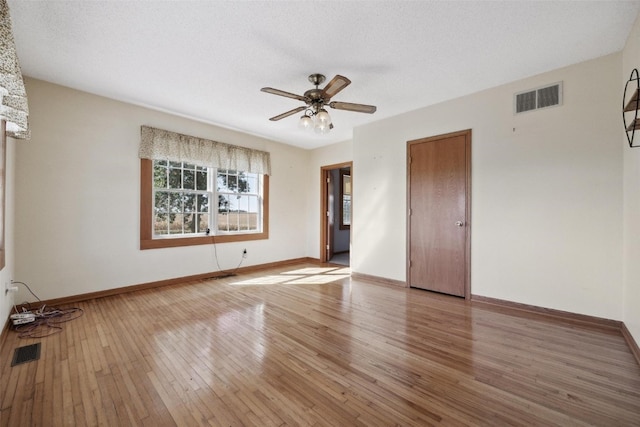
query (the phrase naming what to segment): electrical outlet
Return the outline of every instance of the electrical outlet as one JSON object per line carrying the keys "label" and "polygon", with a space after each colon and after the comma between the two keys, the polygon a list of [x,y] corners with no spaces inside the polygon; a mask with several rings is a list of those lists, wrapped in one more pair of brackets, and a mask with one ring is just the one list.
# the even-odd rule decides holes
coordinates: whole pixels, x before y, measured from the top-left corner
{"label": "electrical outlet", "polygon": [[246,258],[247,256],[247,252],[246,247],[244,250],[243,248],[243,252],[242,254],[243,258]]}
{"label": "electrical outlet", "polygon": [[12,286],[13,282],[12,280],[10,281],[6,281],[5,284],[5,295],[6,295],[10,292],[16,292],[18,291],[18,287],[16,286]]}

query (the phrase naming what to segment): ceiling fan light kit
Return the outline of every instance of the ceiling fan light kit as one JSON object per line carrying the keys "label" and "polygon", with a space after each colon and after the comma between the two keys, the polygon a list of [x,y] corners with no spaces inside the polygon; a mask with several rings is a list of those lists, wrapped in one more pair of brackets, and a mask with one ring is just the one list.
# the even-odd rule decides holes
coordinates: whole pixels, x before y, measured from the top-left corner
{"label": "ceiling fan light kit", "polygon": [[312,130],[319,134],[327,134],[333,127],[332,119],[325,108],[327,106],[334,109],[372,114],[376,111],[376,107],[371,105],[347,103],[331,101],[331,98],[342,90],[352,82],[345,77],[337,74],[323,89],[319,89],[319,85],[323,83],[326,79],[324,75],[320,74],[311,74],[307,79],[316,87],[305,92],[304,95],[299,95],[277,89],[266,87],[262,88],[261,91],[272,94],[287,97],[305,102],[306,106],[301,106],[268,119],[272,121],[277,121],[305,110],[299,121],[299,128],[307,130]]}
{"label": "ceiling fan light kit", "polygon": [[305,130],[309,130],[313,129],[314,125],[314,121],[311,115],[307,115],[306,113],[300,118],[299,125],[300,128]]}

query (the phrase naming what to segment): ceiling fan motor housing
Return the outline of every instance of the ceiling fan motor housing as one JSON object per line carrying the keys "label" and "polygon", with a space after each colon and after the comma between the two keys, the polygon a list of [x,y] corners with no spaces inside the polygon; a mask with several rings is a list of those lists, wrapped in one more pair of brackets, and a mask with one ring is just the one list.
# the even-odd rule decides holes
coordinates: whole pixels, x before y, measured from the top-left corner
{"label": "ceiling fan motor housing", "polygon": [[307,98],[306,103],[310,106],[315,108],[319,108],[326,104],[323,98],[323,91],[317,88],[309,90],[304,93],[304,97]]}

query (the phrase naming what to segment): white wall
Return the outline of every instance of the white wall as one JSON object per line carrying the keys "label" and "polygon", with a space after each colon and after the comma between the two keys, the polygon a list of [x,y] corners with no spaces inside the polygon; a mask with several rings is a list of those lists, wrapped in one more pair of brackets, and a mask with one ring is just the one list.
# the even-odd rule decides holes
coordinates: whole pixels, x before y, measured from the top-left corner
{"label": "white wall", "polygon": [[305,230],[308,181],[309,152],[264,139],[74,90],[33,79],[25,81],[30,105],[31,141],[18,145],[16,157],[16,280],[27,281],[42,300],[216,271],[213,245],[178,248],[139,250],[139,223],[140,171],[138,153],[141,125],[148,125],[228,143],[271,152],[272,172],[270,183],[270,238],[266,240],[216,245],[221,269],[233,269],[240,263],[242,248],[249,250],[243,266],[293,259],[306,256],[306,242],[295,230]]}
{"label": "white wall", "polygon": [[[472,149],[471,288],[473,294],[619,320],[622,316],[622,150],[620,143],[620,91],[621,55],[615,54],[533,77],[357,128],[353,134],[354,200],[351,268],[355,272],[402,281],[406,281],[406,141],[472,128]],[[564,106],[513,116],[513,93],[553,83],[564,80]]]}
{"label": "white wall", "polygon": [[[624,316],[623,320],[637,343],[640,343],[640,148],[629,148],[626,137],[623,137],[624,169],[624,226],[623,230],[624,242]],[[629,78],[631,71],[635,68],[640,68],[640,16],[632,29],[623,52],[622,69],[622,81],[619,92],[622,97],[622,89]],[[640,145],[640,131],[634,137],[634,145]],[[635,90],[635,83],[629,83],[630,90]],[[628,113],[627,117],[632,120],[632,114]],[[622,129],[620,122],[618,127]]]}
{"label": "white wall", "polygon": [[0,328],[2,328],[7,320],[13,305],[15,298],[17,303],[21,302],[14,293],[5,294],[5,286],[13,279],[15,260],[14,216],[15,198],[15,146],[26,143],[24,140],[15,140],[7,137],[6,156],[5,206],[5,266],[0,272]]}

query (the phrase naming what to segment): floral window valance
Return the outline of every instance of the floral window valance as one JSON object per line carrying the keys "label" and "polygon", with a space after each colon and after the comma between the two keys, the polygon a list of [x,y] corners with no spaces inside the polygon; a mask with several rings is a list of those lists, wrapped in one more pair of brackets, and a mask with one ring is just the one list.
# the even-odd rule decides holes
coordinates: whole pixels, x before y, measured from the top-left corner
{"label": "floral window valance", "polygon": [[11,137],[19,139],[28,139],[30,135],[28,125],[28,103],[22,75],[16,52],[8,5],[5,0],[0,0],[0,119],[6,121],[6,134]]}
{"label": "floral window valance", "polygon": [[215,167],[221,169],[227,169],[267,175],[271,175],[270,153],[223,143],[146,126],[141,126],[141,143],[139,151],[139,157],[144,159],[159,160],[167,159],[172,161],[192,163],[200,166]]}

